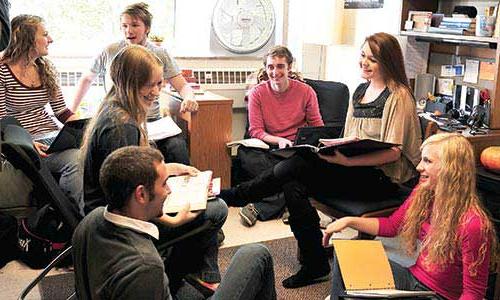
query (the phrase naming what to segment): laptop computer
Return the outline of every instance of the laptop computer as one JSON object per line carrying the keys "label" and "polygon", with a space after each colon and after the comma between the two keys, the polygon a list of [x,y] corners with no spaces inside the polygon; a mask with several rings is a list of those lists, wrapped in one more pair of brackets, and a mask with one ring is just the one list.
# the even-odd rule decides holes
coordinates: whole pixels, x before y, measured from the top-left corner
{"label": "laptop computer", "polygon": [[343,130],[343,126],[320,126],[314,127],[299,127],[294,141],[294,145],[302,145],[306,144],[310,145],[317,146],[319,142],[319,139],[328,139],[339,138],[341,135]]}
{"label": "laptop computer", "polygon": [[35,136],[33,140],[49,146],[46,152],[48,154],[62,151],[67,149],[74,148],[79,148],[81,143],[86,125],[89,119],[80,119],[66,122],[61,130],[51,132]]}

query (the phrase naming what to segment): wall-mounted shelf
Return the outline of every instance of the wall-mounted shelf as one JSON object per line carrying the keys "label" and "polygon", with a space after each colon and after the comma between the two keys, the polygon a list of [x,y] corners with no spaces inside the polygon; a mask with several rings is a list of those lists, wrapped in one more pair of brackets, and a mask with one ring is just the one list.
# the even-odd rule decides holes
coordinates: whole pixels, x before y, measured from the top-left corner
{"label": "wall-mounted shelf", "polygon": [[460,35],[447,34],[435,33],[422,32],[410,31],[406,31],[402,30],[399,35],[406,36],[410,36],[414,37],[418,40],[431,42],[442,43],[448,43],[467,46],[480,47],[497,48],[498,38],[492,37],[483,37]]}
{"label": "wall-mounted shelf", "polygon": [[[488,60],[489,61],[494,61],[496,68],[493,81],[479,85],[483,88],[488,88],[491,98],[490,117],[489,124],[491,129],[500,129],[500,47],[497,46],[500,38],[496,37],[482,37],[462,35],[456,35],[443,33],[406,31],[405,27],[410,11],[415,11],[438,12],[447,15],[451,15],[454,7],[465,3],[481,8],[484,12],[484,8],[491,5],[496,5],[498,1],[474,0],[469,1],[457,0],[402,0],[400,30],[400,35],[410,37],[411,42],[419,42],[421,41],[430,42],[429,53],[442,53]],[[500,140],[495,139],[498,145]],[[427,65],[427,72],[429,70]]]}

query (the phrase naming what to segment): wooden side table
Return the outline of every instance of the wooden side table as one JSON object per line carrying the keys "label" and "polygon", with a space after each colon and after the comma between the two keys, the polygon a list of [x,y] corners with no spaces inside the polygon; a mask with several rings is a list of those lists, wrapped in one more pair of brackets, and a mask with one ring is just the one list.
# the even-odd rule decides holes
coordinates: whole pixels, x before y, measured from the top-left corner
{"label": "wooden side table", "polygon": [[211,92],[206,92],[202,95],[196,95],[196,99],[199,104],[199,110],[194,113],[185,113],[178,116],[185,121],[183,132],[187,134],[187,139],[190,156],[191,165],[201,170],[213,170],[213,177],[221,177],[221,187],[226,188],[230,187],[231,179],[231,160],[230,153],[226,145],[232,138],[232,106],[233,100],[216,94]]}

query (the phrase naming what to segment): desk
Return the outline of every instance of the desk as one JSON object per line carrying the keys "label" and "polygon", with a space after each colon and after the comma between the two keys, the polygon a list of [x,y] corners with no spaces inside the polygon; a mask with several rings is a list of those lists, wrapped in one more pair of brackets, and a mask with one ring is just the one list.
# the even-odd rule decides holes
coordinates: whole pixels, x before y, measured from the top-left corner
{"label": "desk", "polygon": [[482,150],[490,146],[500,146],[500,130],[489,130],[488,134],[480,135],[471,135],[469,132],[469,128],[462,133],[471,143],[474,149],[474,153],[477,164],[480,162],[480,157]]}
{"label": "desk", "polygon": [[186,124],[181,127],[184,133],[187,133],[187,139],[190,156],[191,165],[201,170],[213,170],[213,177],[221,177],[221,187],[226,188],[230,187],[231,177],[231,158],[226,143],[230,142],[232,138],[232,106],[233,100],[210,92],[206,92],[202,95],[196,95],[196,99],[199,105],[199,110],[194,113],[185,113],[180,115],[180,118],[184,120]]}
{"label": "desk", "polygon": [[[476,164],[480,164],[480,156],[482,151],[486,148],[490,146],[500,146],[500,130],[488,130],[487,134],[472,135],[469,133],[471,129],[467,129],[462,132],[462,135],[466,137],[469,140],[473,147]],[[427,137],[437,132],[445,132],[438,129],[437,125],[434,123],[428,123],[431,124],[427,126],[425,132],[425,136]]]}

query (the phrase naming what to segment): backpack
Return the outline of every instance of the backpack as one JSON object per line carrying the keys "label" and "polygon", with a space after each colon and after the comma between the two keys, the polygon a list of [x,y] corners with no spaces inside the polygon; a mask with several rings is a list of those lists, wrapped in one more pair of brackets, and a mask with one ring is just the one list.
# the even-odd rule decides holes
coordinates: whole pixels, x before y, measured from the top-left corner
{"label": "backpack", "polygon": [[18,226],[17,219],[10,215],[0,213],[0,241],[2,241],[2,251],[0,251],[0,269],[12,260],[17,259],[19,252],[17,246],[17,238]]}
{"label": "backpack", "polygon": [[[30,267],[36,269],[45,268],[59,253],[63,251],[67,242],[72,238],[72,230],[64,223],[60,213],[47,203],[46,205],[29,215],[27,218],[21,219],[18,232],[18,247],[20,252],[19,257],[22,261]],[[65,261],[65,265],[71,262]]]}

